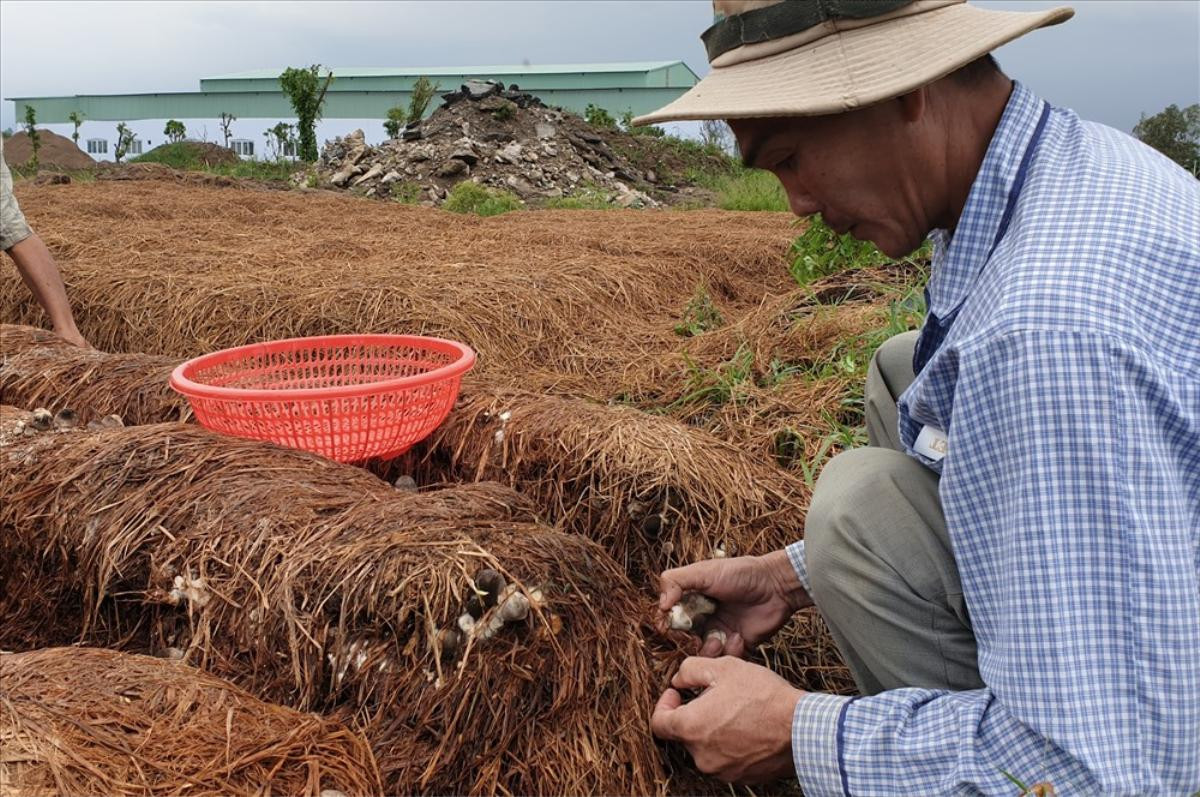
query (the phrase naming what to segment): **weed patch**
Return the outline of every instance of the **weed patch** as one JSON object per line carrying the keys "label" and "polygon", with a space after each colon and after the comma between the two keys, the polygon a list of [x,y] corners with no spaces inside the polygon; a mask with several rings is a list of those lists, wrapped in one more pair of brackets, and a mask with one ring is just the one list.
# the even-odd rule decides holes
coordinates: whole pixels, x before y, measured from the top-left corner
{"label": "weed patch", "polygon": [[497,215],[521,208],[521,201],[514,195],[507,192],[490,189],[470,181],[463,181],[454,186],[443,206],[445,210],[458,213],[471,213],[481,216]]}

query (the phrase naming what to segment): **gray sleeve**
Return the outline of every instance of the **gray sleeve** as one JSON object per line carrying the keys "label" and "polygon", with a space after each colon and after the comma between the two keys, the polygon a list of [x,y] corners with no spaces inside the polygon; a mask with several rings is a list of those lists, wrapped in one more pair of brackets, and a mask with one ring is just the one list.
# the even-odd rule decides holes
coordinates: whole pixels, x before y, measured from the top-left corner
{"label": "gray sleeve", "polygon": [[3,146],[0,142],[0,249],[6,251],[32,234],[32,230],[27,223],[13,193],[13,187],[12,176],[6,163],[3,158]]}

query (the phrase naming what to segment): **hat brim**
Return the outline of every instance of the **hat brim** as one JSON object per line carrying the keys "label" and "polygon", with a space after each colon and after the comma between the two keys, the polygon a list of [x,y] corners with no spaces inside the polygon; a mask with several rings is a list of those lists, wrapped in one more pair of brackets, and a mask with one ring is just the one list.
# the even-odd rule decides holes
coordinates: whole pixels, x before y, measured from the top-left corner
{"label": "hat brim", "polygon": [[661,109],[633,120],[636,126],[670,121],[819,115],[845,112],[901,95],[936,80],[1032,30],[1066,21],[1075,13],[1072,8],[1063,7],[1037,12],[989,11],[961,3],[885,22],[835,33],[811,43],[768,57],[716,68],[682,96]]}

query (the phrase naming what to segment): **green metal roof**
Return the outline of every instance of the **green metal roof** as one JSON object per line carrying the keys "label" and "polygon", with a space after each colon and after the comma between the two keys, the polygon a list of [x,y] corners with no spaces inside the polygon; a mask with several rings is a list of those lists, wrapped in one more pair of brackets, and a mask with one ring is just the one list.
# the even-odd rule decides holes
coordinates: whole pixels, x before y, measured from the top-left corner
{"label": "green metal roof", "polygon": [[[502,65],[423,67],[341,67],[323,68],[323,72],[332,71],[336,77],[372,77],[445,76],[480,74],[529,75],[628,72],[644,72],[667,68],[683,62],[675,61],[650,61],[646,62],[620,62],[581,64],[537,65]],[[202,78],[203,81],[275,79],[283,72],[282,68],[252,70]]]}
{"label": "green metal roof", "polygon": [[[334,78],[322,109],[324,118],[384,118],[389,107],[407,104],[414,83],[421,77],[428,77],[444,91],[455,89],[460,82],[474,78],[493,78],[517,85],[548,103],[582,113],[590,103],[618,114],[629,111],[638,116],[672,102],[700,80],[683,61],[660,61],[563,65],[402,68],[333,68]],[[26,106],[34,107],[40,123],[65,123],[72,111],[80,111],[91,121],[130,121],[138,119],[204,119],[231,113],[240,118],[288,119],[294,116],[287,98],[282,94],[278,79],[282,69],[261,69],[200,80],[200,92],[169,92],[12,98],[17,119],[22,117]]]}

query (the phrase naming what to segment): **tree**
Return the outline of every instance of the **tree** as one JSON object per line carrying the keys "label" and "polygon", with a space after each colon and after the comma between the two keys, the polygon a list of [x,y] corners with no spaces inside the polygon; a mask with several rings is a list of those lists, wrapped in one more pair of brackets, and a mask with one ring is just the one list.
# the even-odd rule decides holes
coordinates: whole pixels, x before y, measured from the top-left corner
{"label": "tree", "polygon": [[229,147],[231,134],[231,126],[232,122],[236,121],[237,117],[231,114],[223,112],[220,116],[220,122],[223,138],[223,145],[227,148]]}
{"label": "tree", "polygon": [[33,170],[37,171],[39,164],[40,134],[36,127],[36,114],[35,109],[31,106],[25,105],[25,130],[30,140],[32,153],[28,163]]}
{"label": "tree", "polygon": [[438,91],[438,86],[434,84],[425,76],[421,76],[414,83],[411,94],[407,117],[408,122],[418,122],[422,120],[434,95]]}
{"label": "tree", "polygon": [[399,137],[401,130],[405,123],[407,114],[404,108],[397,106],[388,109],[383,125],[389,138],[394,139]]}
{"label": "tree", "polygon": [[117,139],[114,151],[114,162],[119,163],[128,151],[134,139],[133,131],[123,122],[117,124]]}
{"label": "tree", "polygon": [[72,140],[78,147],[79,131],[85,115],[77,111],[73,111],[68,115],[68,119],[73,125]]}
{"label": "tree", "polygon": [[263,133],[274,160],[284,156],[287,151],[287,145],[293,141],[293,126],[287,123],[281,121]]}
{"label": "tree", "polygon": [[1143,113],[1133,132],[1134,136],[1178,163],[1194,175],[1200,174],[1200,104],[1194,104],[1183,109],[1173,104],[1157,114],[1148,117]]}
{"label": "tree", "polygon": [[170,143],[177,143],[183,141],[186,136],[186,128],[183,123],[173,119],[166,121],[164,129],[164,134]]}
{"label": "tree", "polygon": [[321,108],[328,88],[333,78],[332,72],[328,72],[322,84],[319,75],[321,66],[315,64],[306,69],[288,68],[280,76],[281,88],[288,97],[297,116],[297,127],[299,139],[299,156],[301,160],[311,163],[316,161],[319,155],[316,142],[315,125],[321,116]]}

